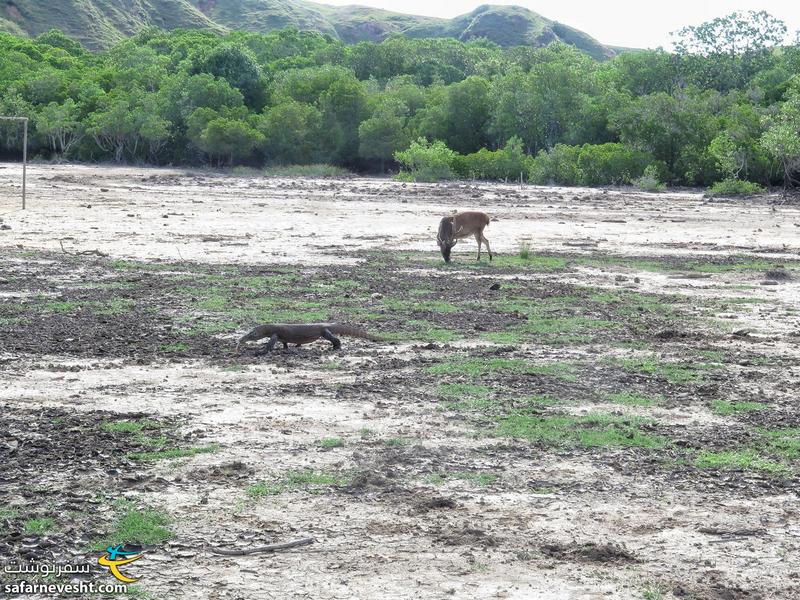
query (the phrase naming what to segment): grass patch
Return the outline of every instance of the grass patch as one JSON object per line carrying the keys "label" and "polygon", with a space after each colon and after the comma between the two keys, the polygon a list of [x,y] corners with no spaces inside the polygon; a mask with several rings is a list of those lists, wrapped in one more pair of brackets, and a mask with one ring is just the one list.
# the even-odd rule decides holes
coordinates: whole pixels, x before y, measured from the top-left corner
{"label": "grass patch", "polygon": [[492,264],[497,267],[516,267],[531,271],[538,272],[547,273],[565,270],[568,265],[568,259],[560,257],[544,256],[534,254],[528,246],[526,253],[522,247],[518,256],[501,255],[496,256]]}
{"label": "grass patch", "polygon": [[163,352],[174,353],[182,353],[188,351],[189,347],[186,343],[178,342],[179,343],[168,344],[160,346]]}
{"label": "grass patch", "polygon": [[55,524],[55,519],[48,517],[30,519],[24,522],[24,529],[26,533],[41,534],[46,533],[52,530]]}
{"label": "grass patch", "polygon": [[132,453],[128,455],[132,460],[147,461],[151,461],[189,457],[197,455],[217,452],[219,449],[219,444],[211,444],[206,446],[187,448],[175,448],[144,452]]}
{"label": "grass patch", "polygon": [[793,428],[769,430],[761,427],[758,431],[764,438],[765,447],[773,453],[786,459],[795,460],[800,458],[800,428]]}
{"label": "grass patch", "polygon": [[695,458],[694,465],[702,469],[708,469],[729,470],[733,469],[744,470],[755,470],[775,474],[786,473],[787,467],[779,463],[763,458],[759,454],[752,450],[733,450],[735,451],[711,452],[702,452]]}
{"label": "grass patch", "polygon": [[701,363],[695,363],[688,365],[673,363],[663,362],[654,357],[649,358],[623,359],[619,361],[623,368],[629,371],[637,372],[656,376],[663,379],[672,384],[679,384],[696,383],[702,381],[702,372],[714,368],[712,365]]}
{"label": "grass patch", "polygon": [[459,358],[442,362],[427,368],[429,373],[439,375],[465,375],[475,377],[497,373],[534,374],[552,376],[563,380],[572,381],[576,379],[574,373],[574,366],[566,363],[553,363],[542,365],[533,365],[523,360],[517,359],[485,358]]}
{"label": "grass patch", "polygon": [[112,432],[139,433],[146,429],[159,429],[163,426],[156,421],[146,420],[134,421],[107,421],[102,423],[100,427],[102,431]]}
{"label": "grass patch", "polygon": [[262,482],[249,487],[246,491],[247,495],[254,499],[259,499],[267,496],[280,494],[284,492],[300,489],[314,493],[320,493],[327,488],[346,485],[351,481],[350,477],[326,472],[310,470],[303,470],[299,471],[288,471],[280,478],[270,483]]}
{"label": "grass patch", "polygon": [[19,512],[18,510],[3,506],[0,506],[0,519],[10,519],[18,517]]}
{"label": "grass patch", "polygon": [[50,313],[71,313],[80,309],[82,305],[78,302],[65,301],[61,302],[49,302],[43,305],[43,310]]}
{"label": "grass patch", "polygon": [[345,444],[344,440],[340,438],[325,438],[317,442],[320,447],[325,449],[342,448]]}
{"label": "grass patch", "polygon": [[100,304],[94,312],[99,315],[106,315],[113,316],[127,314],[133,311],[135,304],[134,300],[118,298],[120,299],[113,299],[107,302]]}
{"label": "grass patch", "polygon": [[437,385],[436,392],[440,397],[451,398],[474,397],[486,397],[490,395],[492,390],[488,386],[460,383],[445,383]]}
{"label": "grass patch", "polygon": [[383,444],[388,447],[402,447],[411,444],[411,440],[401,437],[397,437],[395,438],[391,438],[383,440]]}
{"label": "grass patch", "polygon": [[665,595],[667,592],[667,588],[659,583],[652,583],[652,582],[645,585],[642,591],[642,600],[664,600]]}
{"label": "grass patch", "polygon": [[205,335],[213,335],[221,333],[225,333],[234,331],[239,328],[239,324],[233,321],[213,321],[203,320],[196,324],[186,332],[186,335],[192,336]]}
{"label": "grass patch", "polygon": [[724,364],[725,362],[725,356],[724,352],[711,350],[704,350],[696,352],[698,356],[705,360],[713,363]]}
{"label": "grass patch", "polygon": [[448,343],[456,340],[460,337],[458,333],[452,330],[439,328],[428,321],[424,320],[408,320],[407,325],[413,328],[413,332],[405,332],[382,334],[382,337],[388,341],[419,341],[419,340],[431,342]]}
{"label": "grass patch", "polygon": [[495,434],[504,437],[511,437],[552,446],[623,447],[663,448],[667,442],[665,438],[644,433],[638,428],[644,421],[640,419],[620,417],[599,413],[582,417],[562,416],[553,416],[541,417],[522,415],[514,415],[503,418],[499,421]]}
{"label": "grass patch", "polygon": [[511,332],[489,332],[481,335],[482,339],[495,343],[502,344],[516,344],[522,342],[523,338],[519,333]]}
{"label": "grass patch", "polygon": [[104,550],[108,545],[127,544],[152,545],[160,544],[171,538],[172,534],[168,527],[171,521],[167,513],[150,508],[135,508],[128,500],[115,503],[116,508],[122,508],[122,514],[115,520],[109,533],[104,539],[94,542],[91,547],[95,550]]}
{"label": "grass patch", "polygon": [[753,402],[733,402],[718,400],[712,402],[712,408],[715,413],[720,415],[725,416],[758,411],[767,409],[768,407],[764,404]]}

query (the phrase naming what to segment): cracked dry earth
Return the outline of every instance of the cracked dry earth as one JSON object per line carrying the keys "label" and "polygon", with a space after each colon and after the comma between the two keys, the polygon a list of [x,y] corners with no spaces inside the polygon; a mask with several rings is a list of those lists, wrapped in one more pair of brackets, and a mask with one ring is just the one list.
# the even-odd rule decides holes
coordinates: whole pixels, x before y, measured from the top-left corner
{"label": "cracked dry earth", "polygon": [[[767,201],[710,202],[697,195],[470,184],[408,185],[379,180],[267,180],[158,169],[36,166],[29,171],[29,211],[18,211],[15,166],[1,165],[0,253],[0,560],[95,564],[88,579],[109,582],[95,560],[104,543],[143,543],[145,556],[129,569],[139,579],[128,598],[628,598],[763,599],[800,597],[798,480],[800,432],[796,390],[798,381],[800,209]],[[359,324],[385,339],[377,343],[346,338],[337,353],[325,342],[264,356],[254,346],[237,356],[234,341],[254,323],[272,320],[336,320]],[[433,246],[438,218],[455,209],[483,209],[497,217],[487,231],[496,260],[476,265],[473,244],[458,245],[452,266],[443,265]],[[242,549],[309,537],[314,544],[273,554],[221,557],[210,548]],[[132,514],[157,514],[164,536],[148,540],[143,529],[120,533],[119,523]]]}

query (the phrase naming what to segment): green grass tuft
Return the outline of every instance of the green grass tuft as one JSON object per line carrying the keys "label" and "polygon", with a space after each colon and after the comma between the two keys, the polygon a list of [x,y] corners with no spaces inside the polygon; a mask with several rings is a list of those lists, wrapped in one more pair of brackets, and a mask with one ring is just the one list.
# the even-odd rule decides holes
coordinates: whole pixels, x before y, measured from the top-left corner
{"label": "green grass tuft", "polygon": [[327,449],[340,448],[344,446],[345,444],[344,440],[340,438],[326,438],[318,441],[318,445],[323,448]]}
{"label": "green grass tuft", "polygon": [[132,460],[146,461],[152,461],[188,457],[197,455],[217,452],[219,449],[219,444],[211,444],[207,446],[188,448],[175,448],[144,452],[132,453],[128,455]]}
{"label": "green grass tuft", "polygon": [[42,534],[52,531],[55,524],[55,519],[48,517],[30,519],[24,522],[24,529],[27,533]]}
{"label": "green grass tuft", "polygon": [[733,402],[718,400],[712,402],[712,407],[714,412],[720,415],[727,416],[737,414],[765,410],[769,407],[763,404],[754,402]]}
{"label": "green grass tuft", "polygon": [[552,416],[542,417],[522,415],[514,415],[502,418],[499,422],[495,433],[500,436],[524,439],[537,443],[554,446],[567,446],[578,445],[588,447],[639,447],[655,449],[664,447],[667,442],[665,438],[644,433],[638,427],[644,422],[640,419],[620,417],[598,413],[582,417],[562,416]]}
{"label": "green grass tuft", "polygon": [[93,543],[92,547],[96,550],[104,550],[108,545],[127,544],[156,545],[164,542],[171,538],[172,534],[168,527],[171,521],[167,513],[150,508],[135,508],[129,502],[123,501],[117,504],[117,508],[122,508],[122,514],[116,519],[108,536]]}
{"label": "green grass tuft", "polygon": [[330,487],[347,485],[352,479],[348,476],[307,469],[300,471],[288,471],[281,477],[272,482],[262,482],[249,487],[246,492],[252,499],[259,499],[267,496],[276,495],[289,491],[301,489],[314,493],[318,493]]}
{"label": "green grass tuft", "polygon": [[698,455],[694,462],[697,467],[705,469],[719,469],[726,470],[731,469],[763,471],[774,474],[779,474],[787,472],[787,467],[779,463],[764,458],[752,450],[732,450],[734,451],[711,452],[703,452]]}

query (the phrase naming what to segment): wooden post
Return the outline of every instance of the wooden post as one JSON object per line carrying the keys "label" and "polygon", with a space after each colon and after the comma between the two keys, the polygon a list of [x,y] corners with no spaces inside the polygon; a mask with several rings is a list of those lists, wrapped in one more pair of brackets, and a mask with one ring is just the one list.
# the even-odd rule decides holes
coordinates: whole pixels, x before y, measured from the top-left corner
{"label": "wooden post", "polygon": [[23,173],[22,196],[22,209],[25,210],[26,208],[26,181],[27,159],[27,147],[28,125],[28,120],[26,117],[23,121]]}

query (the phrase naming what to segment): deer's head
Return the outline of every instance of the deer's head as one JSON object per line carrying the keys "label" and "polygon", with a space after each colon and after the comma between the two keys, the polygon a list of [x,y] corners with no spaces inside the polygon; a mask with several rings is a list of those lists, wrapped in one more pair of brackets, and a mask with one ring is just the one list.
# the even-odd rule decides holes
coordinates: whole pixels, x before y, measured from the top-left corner
{"label": "deer's head", "polygon": [[451,251],[456,242],[454,232],[454,224],[453,217],[446,217],[441,220],[437,236],[437,241],[443,257],[445,261],[449,263],[451,258]]}

